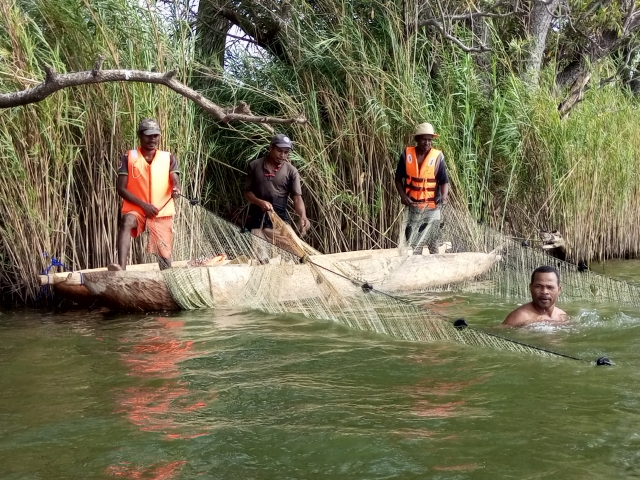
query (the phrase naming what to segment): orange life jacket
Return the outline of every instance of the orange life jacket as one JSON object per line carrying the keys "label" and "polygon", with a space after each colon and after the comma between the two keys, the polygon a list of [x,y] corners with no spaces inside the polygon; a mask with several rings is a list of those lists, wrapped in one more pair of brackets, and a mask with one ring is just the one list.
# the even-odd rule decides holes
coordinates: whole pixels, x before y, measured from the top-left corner
{"label": "orange life jacket", "polygon": [[[170,166],[170,152],[157,150],[151,163],[147,162],[140,149],[128,151],[128,169],[127,190],[141,200],[151,204],[160,209],[158,217],[174,216],[175,212],[174,202],[171,197]],[[124,200],[121,213],[137,212],[145,216],[144,212],[139,206]]]}
{"label": "orange life jacket", "polygon": [[418,165],[418,158],[415,147],[407,147],[405,153],[405,163],[406,169],[405,190],[408,196],[415,202],[419,203],[418,207],[423,208],[436,209],[436,182],[435,175],[437,164],[437,160],[442,151],[432,148],[426,156],[421,165]]}

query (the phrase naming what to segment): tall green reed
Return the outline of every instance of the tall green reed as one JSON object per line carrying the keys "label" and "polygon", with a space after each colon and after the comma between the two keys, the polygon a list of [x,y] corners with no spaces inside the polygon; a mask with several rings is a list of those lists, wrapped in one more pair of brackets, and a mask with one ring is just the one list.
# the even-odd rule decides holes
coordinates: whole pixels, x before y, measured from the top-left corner
{"label": "tall green reed", "polygon": [[[411,142],[411,131],[418,122],[431,121],[441,135],[434,144],[445,152],[455,202],[468,209],[473,215],[510,235],[536,239],[539,229],[559,229],[567,237],[571,260],[634,254],[638,251],[637,210],[633,201],[638,170],[634,155],[638,136],[631,119],[637,102],[617,86],[590,90],[568,119],[560,120],[556,108],[562,97],[555,90],[553,77],[546,70],[541,87],[534,90],[511,71],[507,48],[494,33],[494,52],[489,55],[490,71],[478,66],[472,56],[420,33],[410,41],[403,37],[402,14],[387,3],[372,3],[373,21],[346,15],[332,17],[328,23],[301,4],[287,32],[294,46],[288,63],[279,59],[256,62],[245,59],[234,72],[243,81],[231,92],[219,92],[224,98],[243,99],[272,113],[286,115],[302,110],[310,120],[310,127],[293,127],[288,130],[297,143],[294,161],[303,175],[316,246],[326,251],[392,246],[397,235],[398,217],[401,207],[392,181],[398,154]],[[258,134],[234,130],[234,138],[218,142],[219,152],[241,171],[251,156],[242,147],[267,144],[268,134]],[[348,13],[348,2],[323,2],[341,6]]]}
{"label": "tall green reed", "polygon": [[[0,111],[0,165],[10,175],[4,176],[0,201],[0,288],[2,295],[23,302],[37,295],[36,274],[56,256],[72,269],[98,267],[114,261],[119,201],[115,191],[116,170],[121,154],[136,146],[135,125],[144,117],[156,117],[163,127],[163,147],[172,151],[179,159],[186,189],[198,194],[205,180],[194,173],[205,168],[210,147],[202,135],[202,125],[195,106],[173,92],[157,86],[141,84],[100,84],[61,91],[41,103]],[[5,91],[19,90],[44,80],[43,66],[51,65],[59,72],[91,69],[98,55],[105,55],[104,68],[124,68],[166,71],[175,69],[184,82],[191,76],[192,37],[189,31],[169,31],[154,12],[125,0],[64,0],[59,2],[3,2],[0,32],[0,46],[6,54],[0,62],[0,90]],[[136,244],[133,255],[138,258],[141,254]]]}
{"label": "tall green reed", "polygon": [[[418,122],[430,121],[441,135],[434,145],[445,152],[454,202],[480,219],[514,236],[533,237],[539,229],[559,228],[568,240],[570,259],[637,254],[640,240],[637,194],[639,132],[634,117],[638,102],[616,85],[589,90],[567,120],[556,115],[561,96],[555,91],[551,70],[543,71],[541,88],[533,89],[519,81],[511,66],[508,49],[494,32],[494,51],[487,56],[490,68],[478,67],[475,58],[422,31],[407,38],[403,10],[393,2],[371,2],[363,16],[350,1],[324,0],[310,8],[306,2],[293,2],[294,15],[282,34],[289,46],[287,58],[235,56],[224,71],[208,69],[194,62],[194,36],[185,23],[167,24],[153,12],[124,0],[38,0],[31,2],[3,1],[0,34],[0,90],[13,92],[43,80],[43,64],[53,65],[59,72],[91,68],[98,54],[106,55],[104,68],[177,69],[180,80],[211,86],[202,93],[225,105],[247,100],[254,112],[283,116],[306,114],[310,125],[285,127],[296,143],[292,161],[301,171],[314,245],[326,251],[394,246],[402,209],[392,181],[399,153],[412,142],[411,133]],[[3,293],[24,301],[37,295],[33,274],[48,264],[41,251],[57,256],[74,268],[101,266],[114,260],[118,200],[114,188],[119,155],[136,144],[135,125],[144,116],[156,117],[164,127],[164,146],[179,156],[186,193],[203,198],[210,208],[241,221],[245,202],[242,197],[243,174],[249,160],[263,152],[271,134],[259,125],[216,125],[187,101],[162,87],[134,84],[102,84],[61,91],[41,103],[0,112],[0,163],[6,173],[0,198],[0,285]],[[178,221],[178,231],[189,232],[184,219]],[[607,64],[596,67],[610,72]],[[136,248],[135,260],[143,258]]]}

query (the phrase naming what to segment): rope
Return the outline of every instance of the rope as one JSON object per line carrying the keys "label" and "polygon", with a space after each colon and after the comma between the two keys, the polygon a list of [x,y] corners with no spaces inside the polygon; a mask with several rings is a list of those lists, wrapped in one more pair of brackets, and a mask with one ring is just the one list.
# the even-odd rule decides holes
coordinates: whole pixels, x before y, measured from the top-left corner
{"label": "rope", "polygon": [[[55,257],[51,257],[51,262],[46,268],[41,271],[41,275],[47,275],[47,284],[41,286],[38,294],[35,299],[35,302],[37,302],[44,296],[48,295],[49,291],[46,287],[50,285],[48,275],[50,270],[54,267],[58,267],[62,268],[67,271],[73,271]],[[46,252],[42,252],[42,256],[45,258],[49,258],[49,254]]]}

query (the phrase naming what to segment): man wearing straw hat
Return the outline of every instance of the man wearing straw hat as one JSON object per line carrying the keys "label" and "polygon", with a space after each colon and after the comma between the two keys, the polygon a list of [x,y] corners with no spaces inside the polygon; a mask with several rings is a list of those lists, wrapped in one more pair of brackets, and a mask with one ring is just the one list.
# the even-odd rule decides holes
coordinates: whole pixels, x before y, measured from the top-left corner
{"label": "man wearing straw hat", "polygon": [[125,270],[132,237],[136,237],[146,230],[150,231],[146,250],[158,256],[161,269],[169,268],[171,264],[171,254],[173,235],[173,217],[175,213],[174,199],[180,196],[179,171],[177,161],[171,153],[157,149],[161,134],[160,128],[157,122],[151,119],[143,119],[137,129],[140,145],[138,149],[129,151],[123,155],[118,169],[117,192],[123,199],[122,214],[119,225],[117,245],[118,249],[118,263],[109,265],[109,270]]}
{"label": "man wearing straw hat", "polygon": [[406,206],[400,230],[398,247],[408,246],[414,248],[414,254],[422,254],[423,247],[427,244],[431,253],[436,253],[436,246],[437,234],[441,217],[440,206],[448,202],[449,183],[443,152],[432,147],[432,140],[438,136],[430,123],[423,123],[417,126],[414,135],[416,146],[408,146],[400,156],[395,175],[395,184],[401,199],[402,204]]}
{"label": "man wearing straw hat", "polygon": [[272,139],[267,156],[252,161],[248,167],[244,190],[244,196],[251,205],[249,211],[250,218],[246,225],[255,235],[271,234],[272,225],[267,212],[273,211],[283,220],[288,223],[290,222],[287,206],[288,197],[292,197],[294,210],[299,216],[299,230],[303,235],[310,226],[302,196],[300,177],[298,171],[288,160],[289,155],[292,149],[292,143],[289,137],[283,134],[276,134]]}

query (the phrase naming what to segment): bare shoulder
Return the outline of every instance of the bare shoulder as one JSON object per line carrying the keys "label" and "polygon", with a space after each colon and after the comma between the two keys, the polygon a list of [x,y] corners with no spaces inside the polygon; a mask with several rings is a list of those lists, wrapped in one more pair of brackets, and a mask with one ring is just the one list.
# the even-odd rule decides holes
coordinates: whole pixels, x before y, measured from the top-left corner
{"label": "bare shoulder", "polygon": [[501,325],[515,327],[521,326],[526,324],[532,315],[530,302],[517,308],[510,313],[505,319]]}
{"label": "bare shoulder", "polygon": [[563,310],[557,307],[555,307],[553,314],[551,319],[555,321],[561,322],[568,322],[570,319],[569,315]]}

